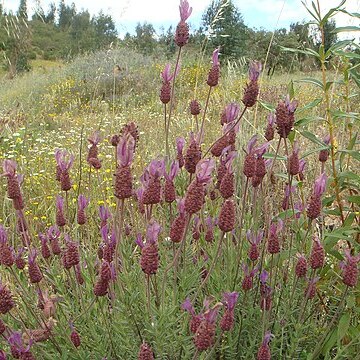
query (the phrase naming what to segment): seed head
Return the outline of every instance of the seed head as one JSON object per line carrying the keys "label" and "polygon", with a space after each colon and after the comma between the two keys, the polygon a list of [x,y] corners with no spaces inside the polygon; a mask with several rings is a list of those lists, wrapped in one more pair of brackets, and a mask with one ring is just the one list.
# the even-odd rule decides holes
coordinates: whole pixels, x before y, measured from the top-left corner
{"label": "seed head", "polygon": [[357,283],[359,271],[357,263],[360,261],[360,255],[354,256],[351,255],[349,250],[345,250],[345,261],[340,264],[340,265],[342,269],[342,279],[344,284],[350,287],[355,287]]}
{"label": "seed head", "polygon": [[307,261],[304,255],[300,254],[299,254],[295,269],[295,273],[298,278],[301,278],[306,276],[307,270]]}
{"label": "seed head", "polygon": [[262,343],[258,351],[257,356],[257,360],[270,360],[271,358],[271,354],[269,344],[272,335],[268,330],[265,335]]}
{"label": "seed head", "polygon": [[235,217],[236,213],[235,204],[233,200],[232,199],[229,199],[225,200],[220,211],[219,218],[219,228],[224,232],[228,232],[233,230],[235,226]]}
{"label": "seed head", "polygon": [[30,282],[34,284],[34,283],[38,283],[42,280],[43,276],[41,271],[37,263],[36,262],[37,251],[35,249],[31,249],[28,256],[28,266],[29,264],[28,270]]}
{"label": "seed head", "polygon": [[195,99],[190,102],[190,111],[191,115],[195,116],[200,114],[201,108],[201,107],[198,101]]}
{"label": "seed head", "polygon": [[315,236],[313,240],[313,244],[310,257],[310,265],[312,269],[316,269],[321,268],[324,266],[325,258],[325,251],[319,239]]}
{"label": "seed head", "polygon": [[0,312],[1,314],[5,314],[9,312],[15,305],[11,292],[5,286],[0,283]]}
{"label": "seed head", "polygon": [[138,355],[138,360],[152,360],[154,359],[154,355],[152,349],[150,345],[144,342],[143,342],[140,347],[140,349]]}
{"label": "seed head", "polygon": [[219,48],[218,48],[214,50],[212,58],[213,63],[208,75],[207,83],[210,87],[214,87],[218,85],[220,73],[220,65],[218,57],[219,55]]}

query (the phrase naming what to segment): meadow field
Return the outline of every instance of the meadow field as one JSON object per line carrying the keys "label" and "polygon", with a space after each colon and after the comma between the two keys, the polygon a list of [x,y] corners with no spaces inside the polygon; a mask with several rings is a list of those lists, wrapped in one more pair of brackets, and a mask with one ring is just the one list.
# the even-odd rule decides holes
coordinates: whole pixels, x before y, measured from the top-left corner
{"label": "meadow field", "polygon": [[0,216],[0,359],[271,359],[359,359],[360,339],[360,293],[358,284],[360,196],[359,155],[359,96],[358,55],[349,49],[351,42],[334,45],[326,54],[321,47],[313,55],[320,64],[316,70],[306,73],[277,73],[267,77],[265,59],[223,62],[216,48],[212,55],[187,53],[185,35],[177,29],[178,54],[169,60],[164,55],[146,56],[126,48],[114,48],[81,56],[70,62],[35,60],[31,72],[9,79],[2,72],[0,83],[0,160],[3,166],[0,194],[3,203]]}

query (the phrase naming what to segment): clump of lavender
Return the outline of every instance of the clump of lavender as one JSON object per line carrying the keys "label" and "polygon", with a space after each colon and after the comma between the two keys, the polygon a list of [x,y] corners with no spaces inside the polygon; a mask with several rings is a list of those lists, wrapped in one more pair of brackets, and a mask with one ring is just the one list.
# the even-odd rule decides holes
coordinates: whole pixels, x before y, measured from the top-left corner
{"label": "clump of lavender", "polygon": [[101,163],[99,159],[98,158],[98,145],[100,142],[100,136],[99,131],[95,131],[88,139],[89,142],[91,146],[90,147],[88,151],[87,160],[90,166],[94,167],[96,169],[100,169],[101,167]]}
{"label": "clump of lavender", "polygon": [[57,165],[57,170],[56,170],[59,175],[61,190],[66,192],[70,190],[72,185],[71,184],[70,175],[69,171],[73,164],[74,160],[74,156],[69,154],[66,150],[61,150],[57,149],[55,152],[55,157]]}
{"label": "clump of lavender", "polygon": [[15,260],[14,257],[13,249],[9,246],[7,234],[5,229],[1,224],[0,227],[0,265],[6,266],[7,267],[11,267],[14,263]]}
{"label": "clump of lavender", "polygon": [[352,256],[350,252],[350,250],[346,249],[345,252],[345,261],[340,264],[340,266],[342,270],[342,279],[344,284],[350,287],[355,287],[357,283],[359,272],[358,265],[357,265],[360,260],[360,253],[356,256]]}
{"label": "clump of lavender", "polygon": [[205,188],[207,184],[211,181],[211,175],[213,170],[215,166],[215,161],[212,159],[203,159],[197,164],[196,169],[195,179],[191,183],[188,188],[185,197],[185,209],[188,214],[194,214],[200,210],[204,203],[205,199]]}
{"label": "clump of lavender", "polygon": [[202,155],[200,147],[200,140],[198,136],[191,132],[190,135],[190,141],[185,155],[184,160],[185,169],[191,174],[195,173],[197,164],[200,160]]}
{"label": "clump of lavender", "polygon": [[265,335],[261,345],[258,351],[257,356],[257,360],[270,360],[271,358],[271,353],[270,349],[269,344],[272,334],[268,331]]}
{"label": "clump of lavender", "polygon": [[189,298],[187,298],[183,303],[181,306],[183,310],[187,311],[191,316],[191,319],[189,324],[189,328],[191,332],[191,333],[195,334],[202,320],[203,313],[197,314],[196,314],[195,310]]}
{"label": "clump of lavender", "polygon": [[307,211],[307,215],[310,220],[314,220],[315,219],[320,215],[322,206],[321,201],[321,197],[322,195],[325,191],[326,187],[327,177],[325,173],[322,173],[319,178],[317,178],[314,185],[313,192],[308,202]]}
{"label": "clump of lavender", "polygon": [[155,220],[151,220],[148,226],[146,234],[146,243],[144,244],[142,240],[141,235],[138,235],[136,242],[141,249],[141,254],[140,265],[144,273],[147,275],[155,274],[157,272],[159,264],[158,241],[158,237],[161,231],[161,227]]}
{"label": "clump of lavender", "polygon": [[262,65],[260,62],[254,61],[250,63],[249,70],[249,78],[250,82],[245,86],[244,93],[242,101],[246,107],[251,107],[255,105],[259,92],[259,90],[258,79],[262,69]]}
{"label": "clump of lavender", "polygon": [[180,242],[183,238],[183,237],[185,230],[186,223],[185,208],[185,204],[183,199],[179,199],[181,200],[178,200],[178,214],[173,221],[171,225],[170,232],[170,240],[176,243]]}
{"label": "clump of lavender", "polygon": [[220,69],[219,54],[219,50],[218,48],[214,50],[212,57],[212,66],[209,72],[207,80],[207,84],[211,87],[214,87],[218,85],[220,74]]}
{"label": "clump of lavender", "polygon": [[85,212],[86,207],[89,205],[90,199],[86,198],[85,196],[81,194],[78,198],[77,220],[77,222],[79,225],[83,225],[86,223],[87,219]]}
{"label": "clump of lavender", "polygon": [[4,285],[0,282],[0,312],[1,314],[5,314],[9,312],[15,305],[11,291]]}
{"label": "clump of lavender", "polygon": [[164,198],[165,202],[170,203],[172,203],[176,198],[176,191],[175,187],[174,182],[175,177],[178,175],[179,171],[180,170],[178,161],[173,161],[170,167],[170,170],[168,174],[165,170],[164,175],[165,175],[164,194]]}
{"label": "clump of lavender", "polygon": [[274,113],[270,113],[267,118],[268,121],[264,136],[267,141],[270,141],[274,139],[274,135],[275,129],[274,130],[275,120],[275,115]]}
{"label": "clump of lavender", "polygon": [[128,134],[128,135],[121,137],[118,145],[117,146],[117,156],[118,164],[115,175],[115,188],[114,195],[119,199],[124,199],[128,198],[132,196],[133,188],[133,181],[130,167],[134,157],[135,142],[133,137]]}
{"label": "clump of lavender", "polygon": [[37,252],[36,249],[33,249],[29,251],[28,259],[28,263],[29,267],[28,266],[28,271],[30,282],[34,284],[38,283],[42,280],[43,276],[43,275],[36,261]]}
{"label": "clump of lavender", "polygon": [[140,347],[140,349],[138,355],[138,360],[153,360],[154,358],[154,354],[152,349],[150,345],[145,342],[143,342]]}
{"label": "clump of lavender", "polygon": [[231,331],[234,325],[235,319],[234,311],[236,303],[238,299],[239,294],[236,292],[227,292],[223,294],[223,304],[225,307],[225,311],[220,321],[220,328],[224,331]]}
{"label": "clump of lavender", "polygon": [[288,95],[284,101],[280,101],[277,106],[276,111],[276,117],[275,124],[276,122],[277,131],[281,138],[286,139],[290,133],[293,128],[295,119],[294,118],[294,114],[296,110],[298,104],[296,100],[291,101]]}
{"label": "clump of lavender", "polygon": [[175,37],[175,41],[176,45],[180,47],[180,48],[187,44],[187,43],[189,39],[189,26],[186,22],[187,20],[190,16],[192,12],[192,7],[190,7],[188,1],[186,0],[180,0],[180,4],[179,8],[180,14],[180,21],[177,26],[176,28]]}

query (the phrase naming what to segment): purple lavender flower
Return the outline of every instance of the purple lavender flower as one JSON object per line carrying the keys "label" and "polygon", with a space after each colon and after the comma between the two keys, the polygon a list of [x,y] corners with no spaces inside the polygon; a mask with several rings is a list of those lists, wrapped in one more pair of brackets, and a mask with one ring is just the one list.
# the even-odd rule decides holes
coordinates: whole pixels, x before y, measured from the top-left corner
{"label": "purple lavender flower", "polygon": [[213,52],[212,56],[212,60],[213,66],[218,66],[220,65],[219,60],[219,53],[220,49],[218,48],[216,48]]}
{"label": "purple lavender flower", "polygon": [[65,150],[56,149],[55,152],[55,157],[57,164],[62,172],[63,172],[70,171],[68,170],[72,167],[74,160],[74,155],[71,155]]}
{"label": "purple lavender flower", "polygon": [[223,295],[223,301],[222,301],[225,306],[229,311],[233,311],[234,309],[239,296],[239,293],[237,292],[225,292]]}
{"label": "purple lavender flower", "polygon": [[106,225],[108,220],[111,218],[111,214],[107,206],[101,205],[99,208],[99,215],[101,222],[100,228],[101,226],[101,228]]}
{"label": "purple lavender flower", "polygon": [[118,162],[122,167],[126,167],[130,165],[132,162],[134,157],[135,143],[134,139],[132,136],[128,135],[129,136],[123,136],[121,137],[118,145],[117,146],[117,152]]}
{"label": "purple lavender flower", "polygon": [[182,302],[181,308],[186,311],[193,316],[195,316],[196,315],[195,310],[192,304],[190,299],[188,298],[187,297],[183,303]]}
{"label": "purple lavender flower", "polygon": [[88,141],[93,145],[98,145],[101,139],[100,138],[100,132],[97,130],[98,131],[94,131],[92,135],[88,138]]}
{"label": "purple lavender flower", "polygon": [[215,160],[211,158],[212,159],[203,159],[199,161],[196,167],[196,176],[199,183],[201,183],[206,184],[210,182],[211,178],[212,171],[214,170],[215,166]]}
{"label": "purple lavender flower", "polygon": [[314,191],[313,191],[315,196],[319,196],[319,197],[324,193],[326,189],[327,177],[325,173],[322,173],[319,178],[316,179],[314,186]]}
{"label": "purple lavender flower", "polygon": [[179,162],[176,160],[171,163],[170,170],[168,174],[165,171],[165,178],[171,181],[173,181],[178,174],[180,170],[179,166]]}
{"label": "purple lavender flower", "polygon": [[152,220],[151,220],[147,228],[146,237],[147,243],[156,243],[158,238],[161,231],[161,226],[156,221]]}
{"label": "purple lavender flower", "polygon": [[15,161],[11,160],[4,160],[3,163],[3,169],[4,173],[0,176],[15,177],[16,174],[17,164]]}
{"label": "purple lavender flower", "polygon": [[261,62],[256,61],[252,61],[250,64],[249,69],[249,80],[254,82],[257,81],[260,74],[262,70],[262,66]]}
{"label": "purple lavender flower", "polygon": [[226,106],[225,111],[226,122],[229,123],[235,120],[238,116],[240,109],[239,103],[233,102]]}
{"label": "purple lavender flower", "polygon": [[185,22],[190,16],[192,12],[192,7],[190,7],[188,1],[186,0],[180,0],[180,4],[179,8],[181,21]]}

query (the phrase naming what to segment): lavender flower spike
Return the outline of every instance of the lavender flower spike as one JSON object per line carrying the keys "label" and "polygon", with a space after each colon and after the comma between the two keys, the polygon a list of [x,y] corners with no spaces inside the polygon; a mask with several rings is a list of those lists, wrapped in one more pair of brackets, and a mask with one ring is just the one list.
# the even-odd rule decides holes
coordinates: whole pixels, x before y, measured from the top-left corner
{"label": "lavender flower spike", "polygon": [[186,0],[180,0],[180,4],[179,8],[181,21],[185,22],[190,16],[192,12],[192,7],[190,7],[188,1]]}

